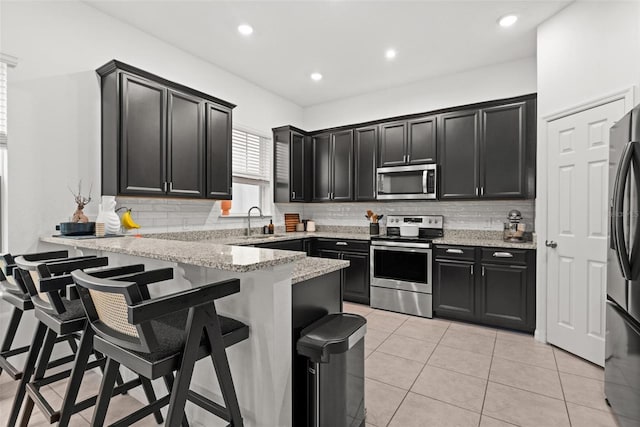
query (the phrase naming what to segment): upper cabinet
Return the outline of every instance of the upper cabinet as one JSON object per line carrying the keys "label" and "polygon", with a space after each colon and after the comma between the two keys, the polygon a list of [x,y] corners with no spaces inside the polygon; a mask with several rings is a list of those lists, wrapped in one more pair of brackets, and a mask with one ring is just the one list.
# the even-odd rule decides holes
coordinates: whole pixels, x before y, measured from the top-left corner
{"label": "upper cabinet", "polygon": [[405,121],[386,123],[380,124],[380,146],[379,151],[380,155],[379,162],[380,167],[396,166],[436,162],[436,116],[428,116],[426,117]]}
{"label": "upper cabinet", "polygon": [[97,70],[101,78],[102,112],[102,194],[121,195],[230,199],[232,194],[231,179],[231,138],[232,110],[234,105],[181,85],[169,81],[118,61],[112,61]]}
{"label": "upper cabinet", "polygon": [[371,126],[367,127],[354,129],[354,155],[355,159],[354,188],[354,201],[370,201],[376,199],[376,175],[377,157],[378,135],[378,126]]}
{"label": "upper cabinet", "polygon": [[312,171],[311,166],[311,139],[301,131],[290,126],[273,129],[274,147],[274,202],[278,203],[299,202],[307,202],[311,200]]}
{"label": "upper cabinet", "polygon": [[535,100],[519,102],[472,110],[449,113],[440,116],[438,141],[441,170],[440,179],[440,199],[462,199],[479,198],[494,199],[535,197]]}
{"label": "upper cabinet", "polygon": [[376,169],[391,167],[400,172],[403,166],[419,164],[437,164],[438,199],[492,199],[535,198],[536,136],[536,94],[486,102],[397,118],[377,121],[307,133],[291,127],[274,128],[274,143],[275,202],[373,201],[377,196]]}
{"label": "upper cabinet", "polygon": [[353,200],[353,130],[342,131],[317,135],[312,138],[313,201],[348,201]]}

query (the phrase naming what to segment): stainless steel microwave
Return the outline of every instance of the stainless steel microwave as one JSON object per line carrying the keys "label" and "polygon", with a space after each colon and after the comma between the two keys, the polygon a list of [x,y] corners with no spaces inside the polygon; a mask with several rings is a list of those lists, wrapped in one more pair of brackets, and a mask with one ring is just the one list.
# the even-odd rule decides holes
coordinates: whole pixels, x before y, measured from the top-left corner
{"label": "stainless steel microwave", "polygon": [[393,200],[402,199],[423,200],[436,199],[437,195],[437,165],[433,164],[426,164],[422,165],[400,166],[377,168],[377,200]]}

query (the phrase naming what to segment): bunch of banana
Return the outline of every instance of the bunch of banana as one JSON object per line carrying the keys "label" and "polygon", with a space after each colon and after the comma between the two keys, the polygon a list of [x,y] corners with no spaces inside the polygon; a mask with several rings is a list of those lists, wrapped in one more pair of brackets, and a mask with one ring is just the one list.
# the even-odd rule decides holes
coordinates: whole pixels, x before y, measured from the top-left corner
{"label": "bunch of banana", "polygon": [[128,209],[122,214],[121,219],[121,223],[124,228],[129,230],[132,229],[139,229],[140,225],[138,224],[132,219],[131,214],[131,209]]}

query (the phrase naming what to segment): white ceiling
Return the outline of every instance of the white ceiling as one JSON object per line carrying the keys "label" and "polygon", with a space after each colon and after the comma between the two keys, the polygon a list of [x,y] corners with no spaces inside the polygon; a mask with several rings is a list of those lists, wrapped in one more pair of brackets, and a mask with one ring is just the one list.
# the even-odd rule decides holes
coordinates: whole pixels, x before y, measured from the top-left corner
{"label": "white ceiling", "polygon": [[[570,1],[390,1],[225,1],[100,1],[88,0],[89,4],[100,10],[296,103],[303,107],[418,81],[428,78],[522,58],[535,55],[537,25],[567,5]],[[520,18],[514,27],[506,29],[497,26],[497,19],[508,13],[516,13]],[[236,27],[242,23],[253,25],[254,33],[249,37],[240,36]],[[384,51],[392,46],[399,53],[394,61],[386,61]],[[325,76],[321,82],[313,82],[308,76],[317,70]]]}

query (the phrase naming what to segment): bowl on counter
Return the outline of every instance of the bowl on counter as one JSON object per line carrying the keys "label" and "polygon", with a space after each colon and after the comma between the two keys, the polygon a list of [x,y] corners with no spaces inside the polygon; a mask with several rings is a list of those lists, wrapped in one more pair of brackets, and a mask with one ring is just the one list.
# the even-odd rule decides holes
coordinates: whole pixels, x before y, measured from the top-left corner
{"label": "bowl on counter", "polygon": [[68,222],[64,222],[57,226],[56,225],[56,229],[59,230],[61,235],[66,236],[74,236],[91,235],[95,234],[95,222],[80,223]]}

